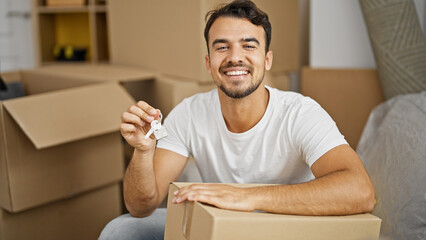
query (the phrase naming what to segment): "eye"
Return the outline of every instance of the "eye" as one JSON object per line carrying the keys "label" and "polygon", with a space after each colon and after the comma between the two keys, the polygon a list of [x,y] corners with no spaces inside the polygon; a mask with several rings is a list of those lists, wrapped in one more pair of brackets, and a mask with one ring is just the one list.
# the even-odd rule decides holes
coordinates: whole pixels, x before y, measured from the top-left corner
{"label": "eye", "polygon": [[216,48],[216,51],[223,51],[228,49],[228,47],[226,46],[220,46]]}
{"label": "eye", "polygon": [[245,45],[244,48],[249,50],[253,50],[256,49],[256,46],[252,45]]}

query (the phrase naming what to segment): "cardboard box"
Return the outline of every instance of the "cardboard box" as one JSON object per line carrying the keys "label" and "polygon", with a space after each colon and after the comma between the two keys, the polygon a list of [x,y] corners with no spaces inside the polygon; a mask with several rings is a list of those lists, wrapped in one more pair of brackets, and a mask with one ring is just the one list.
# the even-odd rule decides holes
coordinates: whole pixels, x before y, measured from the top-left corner
{"label": "cardboard box", "polygon": [[117,65],[105,64],[61,64],[55,65],[45,66],[31,70],[21,71],[22,81],[28,94],[36,94],[87,85],[106,82],[119,83],[136,99],[140,98],[141,96],[140,92],[147,92],[143,86],[136,85],[144,81],[151,81],[155,79],[157,74],[155,72],[136,67],[129,67]]}
{"label": "cardboard box", "polygon": [[123,152],[119,130],[121,113],[135,102],[122,87],[114,83],[107,83],[56,91],[13,99],[0,102],[0,207],[11,212],[17,212],[78,194],[122,179],[123,173]]}
{"label": "cardboard box", "polygon": [[11,240],[33,239],[54,240],[60,239],[65,240],[77,239],[82,240],[97,239],[101,231],[108,222],[121,214],[121,202],[118,182],[110,185],[67,199],[50,204],[35,208],[19,213],[11,213],[4,210],[0,209],[0,239]]}
{"label": "cardboard box", "polygon": [[314,99],[327,111],[336,123],[339,129],[344,136],[352,148],[356,149],[358,143],[365,125],[372,109],[385,100],[383,94],[376,70],[372,69],[314,69],[306,67],[302,69],[301,84],[301,93]]}
{"label": "cardboard box", "polygon": [[[227,0],[213,0],[161,1],[139,0],[131,0],[123,4],[118,1],[108,1],[109,10],[108,15],[109,21],[110,57],[112,64],[119,64],[142,67],[175,77],[179,77],[205,83],[212,82],[211,77],[206,70],[204,58],[207,54],[207,49],[203,34],[205,25],[205,14]],[[274,59],[271,72],[299,71],[300,66],[300,47],[299,0],[274,0],[268,1],[254,0],[258,7],[268,13],[272,27],[272,39],[270,48],[274,53]]]}
{"label": "cardboard box", "polygon": [[276,88],[283,91],[289,91],[291,88],[291,80],[289,74],[286,72],[278,72],[276,73],[266,72],[264,77],[265,85],[267,85],[271,87]]}
{"label": "cardboard box", "polygon": [[22,78],[26,91],[31,94],[36,94],[92,84],[107,82],[118,83],[123,86],[130,95],[136,100],[142,100],[147,102],[153,106],[162,110],[163,116],[167,116],[173,107],[185,98],[197,93],[208,91],[216,87],[212,80],[209,84],[202,84],[183,78],[179,78],[167,76],[139,67],[133,67],[109,64],[74,64],[70,65],[54,65],[41,67],[33,70],[22,71]]}
{"label": "cardboard box", "polygon": [[184,80],[163,75],[159,75],[154,83],[152,88],[153,90],[152,100],[151,101],[156,108],[160,108],[165,116],[179,103],[185,98],[189,97],[195,94],[202,92],[207,92],[217,87],[212,81],[210,84],[201,84],[196,82]]}
{"label": "cardboard box", "polygon": [[[348,240],[352,239],[367,240],[378,239],[380,230],[381,219],[369,214],[364,214],[344,216],[304,216],[286,215],[256,212],[245,212],[225,210],[197,202],[188,202],[181,204],[173,204],[171,201],[173,197],[173,192],[181,187],[191,183],[170,183],[165,234],[165,240],[228,240],[243,239],[248,240],[253,239],[286,239],[309,240],[313,239],[320,240],[339,240],[343,239]],[[246,184],[232,184],[241,187],[257,186]]]}
{"label": "cardboard box", "polygon": [[8,72],[0,72],[0,75],[5,83],[7,84],[8,83],[20,82],[21,78],[21,72],[19,71],[12,71]]}

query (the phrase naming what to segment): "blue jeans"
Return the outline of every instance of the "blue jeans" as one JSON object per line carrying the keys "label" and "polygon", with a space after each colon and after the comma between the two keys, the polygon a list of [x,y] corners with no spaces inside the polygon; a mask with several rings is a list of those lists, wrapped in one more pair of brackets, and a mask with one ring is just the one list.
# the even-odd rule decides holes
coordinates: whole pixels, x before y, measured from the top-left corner
{"label": "blue jeans", "polygon": [[122,215],[114,219],[106,225],[100,235],[99,240],[118,240],[116,239],[124,240],[163,240],[166,220],[166,208],[157,208],[150,216],[143,218],[137,218],[133,217],[129,214]]}

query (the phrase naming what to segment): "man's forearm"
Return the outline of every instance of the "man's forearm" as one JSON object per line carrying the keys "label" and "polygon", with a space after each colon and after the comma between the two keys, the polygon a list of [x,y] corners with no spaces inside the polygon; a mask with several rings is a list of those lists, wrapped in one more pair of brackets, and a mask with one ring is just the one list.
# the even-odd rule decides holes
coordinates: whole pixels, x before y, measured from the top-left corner
{"label": "man's forearm", "polygon": [[124,177],[124,198],[126,206],[131,214],[136,217],[143,217],[149,215],[157,206],[158,200],[158,196],[154,172],[153,165],[154,149],[151,151],[143,152],[135,150]]}
{"label": "man's forearm", "polygon": [[198,201],[206,203],[225,209],[245,211],[261,210],[274,213],[302,215],[343,215],[370,212],[374,205],[374,192],[370,182],[347,170],[342,170],[319,178],[310,182],[293,185],[278,185],[247,188],[239,188],[224,184],[195,184],[182,188],[175,193],[175,197],[173,203],[178,204],[187,200],[192,201]]}
{"label": "man's forearm", "polygon": [[248,201],[252,201],[255,209],[270,212],[287,214],[308,215],[343,215],[360,213],[373,211],[374,203],[374,191],[371,186],[357,175],[349,171],[338,171],[310,182],[293,185],[281,185],[262,187],[247,189],[249,198]]}

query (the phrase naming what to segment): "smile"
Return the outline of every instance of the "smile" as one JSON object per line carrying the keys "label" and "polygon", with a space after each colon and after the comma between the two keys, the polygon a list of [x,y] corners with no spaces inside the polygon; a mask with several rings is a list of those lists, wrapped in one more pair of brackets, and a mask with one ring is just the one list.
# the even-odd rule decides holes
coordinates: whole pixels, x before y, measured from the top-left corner
{"label": "smile", "polygon": [[224,73],[226,74],[224,75],[231,76],[246,75],[248,74],[248,71],[229,71]]}

